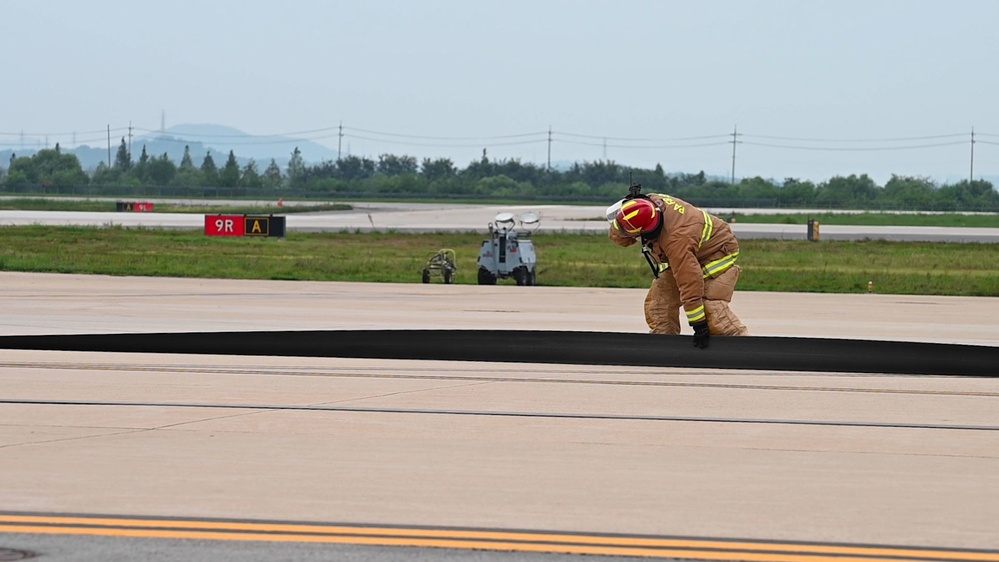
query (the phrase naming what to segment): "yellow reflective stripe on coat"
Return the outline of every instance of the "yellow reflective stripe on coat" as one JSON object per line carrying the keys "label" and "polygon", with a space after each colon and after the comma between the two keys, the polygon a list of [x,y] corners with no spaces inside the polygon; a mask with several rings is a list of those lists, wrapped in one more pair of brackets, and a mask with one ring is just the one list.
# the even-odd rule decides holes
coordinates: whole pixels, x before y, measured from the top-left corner
{"label": "yellow reflective stripe on coat", "polygon": [[706,317],[704,305],[702,304],[693,310],[686,312],[687,319],[689,324],[693,324],[705,320]]}
{"label": "yellow reflective stripe on coat", "polygon": [[702,267],[704,278],[713,277],[718,275],[734,265],[739,254],[739,252],[735,252],[722,258],[708,263]]}
{"label": "yellow reflective stripe on coat", "polygon": [[713,233],[713,222],[710,216],[707,212],[702,210],[702,212],[704,219],[704,226],[702,230],[702,236],[698,247],[700,247],[704,244],[709,241],[711,236]]}

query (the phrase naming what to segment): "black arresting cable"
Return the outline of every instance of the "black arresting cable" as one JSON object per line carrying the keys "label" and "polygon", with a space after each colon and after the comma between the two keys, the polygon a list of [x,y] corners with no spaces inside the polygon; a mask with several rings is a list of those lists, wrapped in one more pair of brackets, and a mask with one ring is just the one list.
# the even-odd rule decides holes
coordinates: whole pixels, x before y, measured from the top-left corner
{"label": "black arresting cable", "polygon": [[344,330],[340,331],[278,331],[0,336],[0,349],[263,356],[329,357],[635,366],[782,371],[802,371],[999,377],[999,347],[953,344],[809,338],[761,337],[711,337],[709,349],[693,348],[690,337],[608,332],[501,330]]}

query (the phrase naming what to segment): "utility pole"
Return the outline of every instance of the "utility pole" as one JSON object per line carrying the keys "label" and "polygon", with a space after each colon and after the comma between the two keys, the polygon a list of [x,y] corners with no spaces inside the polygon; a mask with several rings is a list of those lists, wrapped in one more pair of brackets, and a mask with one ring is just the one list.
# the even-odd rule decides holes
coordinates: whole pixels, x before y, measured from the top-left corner
{"label": "utility pole", "polygon": [[340,161],[341,159],[341,152],[343,133],[342,120],[339,124],[338,135],[338,156],[337,160]]}
{"label": "utility pole", "polygon": [[110,126],[108,123],[107,130],[107,139],[108,161],[108,168],[111,169],[111,143],[110,130]]}
{"label": "utility pole", "polygon": [[731,180],[731,184],[734,185],[735,183],[735,176],[736,154],[736,145],[740,142],[737,137],[741,135],[737,131],[737,126],[734,126],[734,130],[732,134],[733,140],[729,142],[731,142],[733,146],[732,149],[732,161]]}
{"label": "utility pole", "polygon": [[132,137],[132,125],[131,121],[129,121],[128,132],[128,157],[130,162],[131,160],[132,148],[131,149]]}
{"label": "utility pole", "polygon": [[551,169],[551,156],[552,134],[552,129],[549,125],[548,136],[547,161],[547,168],[549,172]]}
{"label": "utility pole", "polygon": [[971,135],[971,149],[970,166],[969,183],[973,181],[974,167],[974,154],[975,136],[974,129],[972,126]]}

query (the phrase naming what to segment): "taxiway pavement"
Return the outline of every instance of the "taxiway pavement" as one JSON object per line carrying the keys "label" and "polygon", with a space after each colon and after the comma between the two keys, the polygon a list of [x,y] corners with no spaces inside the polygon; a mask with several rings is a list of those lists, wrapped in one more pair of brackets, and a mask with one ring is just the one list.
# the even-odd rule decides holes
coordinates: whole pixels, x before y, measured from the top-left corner
{"label": "taxiway pavement", "polygon": [[[999,379],[854,374],[380,360],[0,351],[0,495],[3,511],[507,529],[999,550]],[[643,332],[642,290],[538,287],[163,279],[2,272],[0,276],[0,333],[5,335],[144,332],[367,329],[516,329]],[[999,298],[760,293],[740,292],[732,306],[755,335],[875,339],[999,346]]]}

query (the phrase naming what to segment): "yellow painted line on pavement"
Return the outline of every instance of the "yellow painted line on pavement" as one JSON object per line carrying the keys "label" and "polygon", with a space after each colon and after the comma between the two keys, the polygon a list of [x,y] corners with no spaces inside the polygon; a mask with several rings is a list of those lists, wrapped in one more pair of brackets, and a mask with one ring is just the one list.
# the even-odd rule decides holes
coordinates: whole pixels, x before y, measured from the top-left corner
{"label": "yellow painted line on pavement", "polygon": [[668,558],[681,558],[693,560],[739,560],[753,562],[901,562],[940,561],[999,562],[999,552],[936,549],[759,542],[545,533],[378,527],[358,526],[114,518],[0,514],[0,532],[145,538],[314,543],[441,548]]}

